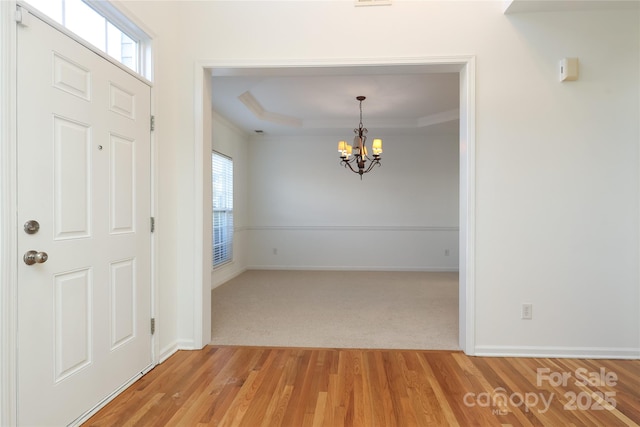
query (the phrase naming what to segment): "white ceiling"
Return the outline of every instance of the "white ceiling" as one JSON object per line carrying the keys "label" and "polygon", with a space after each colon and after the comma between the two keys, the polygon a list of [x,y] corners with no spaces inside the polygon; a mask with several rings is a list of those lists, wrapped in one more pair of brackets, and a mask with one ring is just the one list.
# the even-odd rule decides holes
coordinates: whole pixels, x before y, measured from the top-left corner
{"label": "white ceiling", "polygon": [[228,68],[212,70],[212,102],[214,110],[239,127],[250,133],[261,130],[267,135],[343,135],[348,138],[359,122],[359,103],[355,96],[367,96],[363,104],[363,124],[371,133],[383,130],[390,130],[414,133],[424,131],[435,126],[447,126],[457,130],[459,95],[459,74],[456,66],[446,65],[400,65],[395,66],[292,67],[288,68]]}

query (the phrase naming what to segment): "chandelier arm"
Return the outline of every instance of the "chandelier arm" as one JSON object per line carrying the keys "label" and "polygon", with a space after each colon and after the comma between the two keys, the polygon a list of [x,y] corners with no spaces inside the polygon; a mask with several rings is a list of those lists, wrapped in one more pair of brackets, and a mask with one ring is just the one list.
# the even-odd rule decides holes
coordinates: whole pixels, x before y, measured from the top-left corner
{"label": "chandelier arm", "polygon": [[354,156],[347,159],[346,157],[339,157],[340,163],[345,163],[345,164],[349,163],[353,163],[357,160],[357,156]]}
{"label": "chandelier arm", "polygon": [[381,166],[381,164],[379,161],[379,159],[374,159],[376,160],[372,160],[368,167],[364,172],[365,173],[367,173],[372,170],[372,168],[376,165]]}
{"label": "chandelier arm", "polygon": [[347,168],[348,167],[351,171],[355,173],[359,173],[360,172],[356,170],[350,165],[354,162],[352,161],[354,160],[348,161],[343,160],[342,163],[343,163],[345,168]]}

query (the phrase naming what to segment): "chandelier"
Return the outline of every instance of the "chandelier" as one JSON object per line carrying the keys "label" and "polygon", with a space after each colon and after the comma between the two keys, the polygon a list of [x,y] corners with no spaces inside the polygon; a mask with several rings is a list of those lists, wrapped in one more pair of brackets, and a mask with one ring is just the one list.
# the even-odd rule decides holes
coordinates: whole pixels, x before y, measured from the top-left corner
{"label": "chandelier", "polygon": [[358,96],[355,98],[359,101],[360,117],[359,127],[354,129],[355,137],[352,145],[347,144],[345,141],[339,141],[338,146],[338,150],[340,154],[340,163],[347,167],[352,171],[359,174],[361,179],[363,174],[370,172],[375,165],[381,165],[380,160],[382,152],[382,139],[374,139],[372,145],[372,151],[373,159],[368,156],[368,151],[366,145],[366,135],[368,130],[363,127],[362,118],[362,102],[367,98],[364,96]]}

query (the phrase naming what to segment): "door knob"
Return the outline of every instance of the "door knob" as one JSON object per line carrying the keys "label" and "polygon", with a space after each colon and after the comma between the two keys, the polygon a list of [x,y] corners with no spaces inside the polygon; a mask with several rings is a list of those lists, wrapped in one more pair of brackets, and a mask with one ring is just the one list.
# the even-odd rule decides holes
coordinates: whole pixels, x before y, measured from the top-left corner
{"label": "door knob", "polygon": [[27,251],[24,255],[23,259],[26,265],[32,265],[36,263],[42,263],[46,262],[48,258],[48,254],[45,252],[39,252],[32,250],[31,251]]}

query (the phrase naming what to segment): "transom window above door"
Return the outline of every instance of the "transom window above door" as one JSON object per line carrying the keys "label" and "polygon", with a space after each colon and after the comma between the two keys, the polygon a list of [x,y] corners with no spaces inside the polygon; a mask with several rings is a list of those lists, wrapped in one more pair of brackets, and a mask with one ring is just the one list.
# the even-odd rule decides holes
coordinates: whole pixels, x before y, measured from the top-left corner
{"label": "transom window above door", "polygon": [[151,81],[150,64],[150,37],[141,29],[110,3],[106,1],[86,0],[23,0],[29,5],[64,27],[109,56],[147,79]]}

